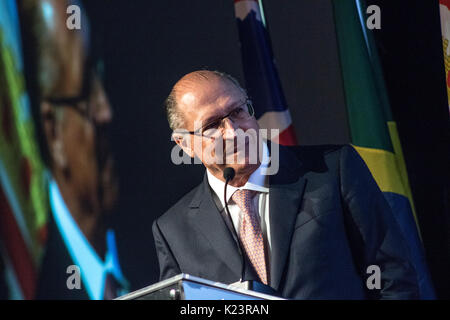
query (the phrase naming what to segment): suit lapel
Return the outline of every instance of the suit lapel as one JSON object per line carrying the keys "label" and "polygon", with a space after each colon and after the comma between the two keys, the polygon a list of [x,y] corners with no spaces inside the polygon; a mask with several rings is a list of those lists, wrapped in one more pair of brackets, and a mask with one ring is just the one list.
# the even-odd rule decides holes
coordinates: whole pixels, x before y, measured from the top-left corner
{"label": "suit lapel", "polygon": [[217,255],[235,274],[237,280],[241,277],[240,272],[242,265],[241,258],[239,255],[237,244],[233,238],[230,231],[215,204],[209,187],[206,174],[202,185],[191,202],[189,214],[195,220],[194,225],[198,232],[202,233],[206,238],[211,246],[214,248]]}
{"label": "suit lapel", "polygon": [[270,225],[272,253],[271,255],[270,272],[271,286],[277,291],[279,286],[290,248],[296,218],[300,207],[306,180],[300,176],[301,162],[289,151],[280,145],[280,168],[277,174],[269,177],[270,188],[269,199]]}

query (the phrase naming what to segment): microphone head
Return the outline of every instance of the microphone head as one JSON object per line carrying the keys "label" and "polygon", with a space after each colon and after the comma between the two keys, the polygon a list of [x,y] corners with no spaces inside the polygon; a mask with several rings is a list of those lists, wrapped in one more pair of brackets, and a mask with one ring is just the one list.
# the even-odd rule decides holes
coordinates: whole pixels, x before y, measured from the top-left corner
{"label": "microphone head", "polygon": [[235,175],[235,171],[234,169],[230,167],[226,167],[223,172],[223,176],[226,181],[229,181],[233,179]]}

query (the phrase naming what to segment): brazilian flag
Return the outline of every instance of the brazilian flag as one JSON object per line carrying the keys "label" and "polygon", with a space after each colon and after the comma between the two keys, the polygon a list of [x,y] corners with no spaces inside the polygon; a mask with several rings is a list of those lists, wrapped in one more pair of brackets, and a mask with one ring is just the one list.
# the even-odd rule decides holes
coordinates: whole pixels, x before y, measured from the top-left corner
{"label": "brazilian flag", "polygon": [[367,6],[363,0],[334,0],[333,4],[338,44],[351,138],[351,142],[367,165],[382,192],[389,203],[397,221],[410,248],[412,259],[417,272],[421,299],[434,299],[435,295],[428,271],[413,202],[403,155],[395,121],[393,119],[379,59],[372,34],[366,24],[368,18],[366,14]]}

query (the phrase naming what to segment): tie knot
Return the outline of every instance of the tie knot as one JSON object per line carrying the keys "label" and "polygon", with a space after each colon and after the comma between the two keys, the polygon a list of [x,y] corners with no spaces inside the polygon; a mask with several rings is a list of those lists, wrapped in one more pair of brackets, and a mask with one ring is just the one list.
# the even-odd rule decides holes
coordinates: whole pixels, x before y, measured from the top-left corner
{"label": "tie knot", "polygon": [[252,200],[256,193],[256,191],[244,189],[240,189],[240,190],[235,191],[233,195],[232,196],[233,201],[241,208],[241,210],[245,208],[247,209],[251,207],[252,205]]}

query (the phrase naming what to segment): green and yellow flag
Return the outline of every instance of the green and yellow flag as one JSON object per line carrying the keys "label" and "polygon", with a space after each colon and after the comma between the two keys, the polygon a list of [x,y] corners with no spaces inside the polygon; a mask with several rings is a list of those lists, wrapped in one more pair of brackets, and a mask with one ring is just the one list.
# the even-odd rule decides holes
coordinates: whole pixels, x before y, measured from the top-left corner
{"label": "green and yellow flag", "polygon": [[411,250],[412,261],[417,271],[420,290],[420,298],[432,300],[435,296],[426,263],[414,206],[404,159],[395,121],[392,117],[389,100],[383,77],[381,66],[371,31],[366,25],[367,16],[365,14],[367,7],[363,0],[337,0],[333,1],[336,29],[349,124],[352,144],[365,162],[392,209],[396,219]]}

